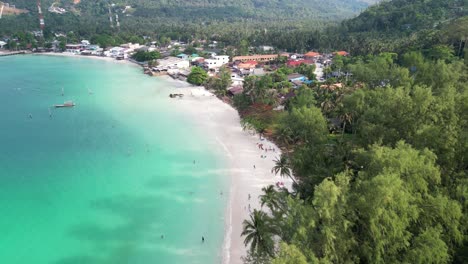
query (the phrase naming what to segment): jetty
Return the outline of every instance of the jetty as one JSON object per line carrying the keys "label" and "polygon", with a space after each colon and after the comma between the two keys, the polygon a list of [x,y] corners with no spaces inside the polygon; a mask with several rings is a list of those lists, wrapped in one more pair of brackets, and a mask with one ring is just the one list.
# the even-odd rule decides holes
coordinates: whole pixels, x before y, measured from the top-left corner
{"label": "jetty", "polygon": [[8,56],[19,55],[25,54],[29,54],[31,52],[23,51],[15,51],[13,52],[0,52],[0,57]]}

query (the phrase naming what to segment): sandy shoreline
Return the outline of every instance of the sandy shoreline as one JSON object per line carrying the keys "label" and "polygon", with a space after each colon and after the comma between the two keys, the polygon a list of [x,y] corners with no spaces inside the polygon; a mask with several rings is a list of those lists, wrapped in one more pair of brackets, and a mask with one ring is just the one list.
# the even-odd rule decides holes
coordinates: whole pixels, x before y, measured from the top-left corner
{"label": "sandy shoreline", "polygon": [[32,55],[47,56],[51,56],[70,57],[79,59],[83,58],[86,59],[90,59],[106,61],[119,64],[125,64],[140,67],[141,69],[141,66],[128,60],[115,60],[117,59],[111,57],[93,56],[87,56],[77,55],[70,53],[63,52],[65,53],[44,52],[46,53],[32,53]]}
{"label": "sandy shoreline", "polygon": [[[274,184],[279,181],[284,182],[287,187],[291,186],[292,181],[274,175],[271,170],[274,165],[274,159],[280,156],[279,148],[267,140],[260,140],[259,136],[252,132],[244,131],[240,124],[240,117],[235,109],[213,96],[202,87],[195,87],[183,82],[163,77],[177,87],[177,93],[185,94],[182,100],[174,99],[174,107],[193,114],[198,125],[205,127],[210,139],[222,148],[228,161],[228,167],[224,169],[230,177],[230,186],[229,201],[225,211],[225,235],[222,255],[223,263],[242,263],[241,257],[245,255],[246,249],[243,243],[243,239],[240,235],[242,231],[242,222],[249,217],[249,210],[259,209],[260,205],[258,197],[261,193],[261,189],[267,185]],[[262,143],[264,148],[275,148],[275,152],[264,152],[256,144]],[[260,157],[266,154],[266,158]]]}
{"label": "sandy shoreline", "polygon": [[[280,155],[279,148],[267,140],[261,140],[257,134],[243,130],[240,123],[240,118],[237,111],[229,105],[223,102],[201,87],[195,87],[183,81],[175,80],[167,76],[156,77],[169,82],[176,92],[186,95],[181,99],[174,99],[174,107],[191,115],[198,126],[203,126],[213,144],[220,146],[227,160],[227,167],[222,169],[229,175],[229,202],[225,209],[225,231],[222,252],[222,264],[233,264],[242,263],[241,257],[247,253],[241,236],[242,228],[242,223],[245,219],[249,219],[249,212],[260,208],[259,197],[262,188],[280,181],[285,183],[286,187],[291,186],[292,181],[274,175],[271,170],[274,165],[274,159]],[[141,67],[136,64],[126,60],[119,61],[108,57],[85,56],[63,53],[42,53],[38,55],[59,56],[104,60],[115,63],[126,64]],[[264,148],[275,148],[275,152],[264,152],[256,144],[262,143]],[[264,154],[267,158],[261,158]]]}

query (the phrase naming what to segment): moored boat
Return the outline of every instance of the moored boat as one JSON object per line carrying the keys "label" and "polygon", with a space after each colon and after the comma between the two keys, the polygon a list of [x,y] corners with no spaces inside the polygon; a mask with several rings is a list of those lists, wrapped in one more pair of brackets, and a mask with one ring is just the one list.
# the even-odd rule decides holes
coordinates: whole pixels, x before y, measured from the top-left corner
{"label": "moored boat", "polygon": [[62,104],[59,104],[53,106],[56,108],[70,107],[74,107],[76,105],[72,102],[74,101],[67,101]]}

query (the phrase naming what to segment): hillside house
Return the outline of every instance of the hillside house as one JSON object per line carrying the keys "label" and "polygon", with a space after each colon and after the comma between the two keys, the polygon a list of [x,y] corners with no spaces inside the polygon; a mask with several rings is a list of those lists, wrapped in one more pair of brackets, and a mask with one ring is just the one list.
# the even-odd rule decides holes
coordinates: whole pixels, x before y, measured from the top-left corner
{"label": "hillside house", "polygon": [[333,54],[335,55],[343,56],[347,56],[350,54],[348,52],[344,51],[338,51]]}

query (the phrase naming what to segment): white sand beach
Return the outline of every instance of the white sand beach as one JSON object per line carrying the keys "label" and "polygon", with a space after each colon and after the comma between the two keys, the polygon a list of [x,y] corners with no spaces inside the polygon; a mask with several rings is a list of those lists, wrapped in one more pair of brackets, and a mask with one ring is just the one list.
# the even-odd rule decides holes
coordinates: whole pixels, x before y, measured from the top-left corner
{"label": "white sand beach", "polygon": [[[281,181],[290,189],[292,182],[288,179],[282,178],[273,174],[271,170],[274,165],[274,159],[280,155],[279,148],[267,140],[260,140],[259,135],[243,130],[240,123],[240,118],[236,110],[229,105],[223,102],[201,87],[194,87],[182,81],[175,81],[168,78],[176,87],[175,91],[186,95],[181,99],[174,99],[174,107],[181,109],[193,115],[199,125],[204,126],[212,139],[223,148],[226,156],[229,161],[228,166],[225,170],[230,177],[230,196],[229,203],[226,208],[226,221],[225,236],[223,248],[223,263],[242,263],[241,258],[246,252],[241,235],[243,220],[249,218],[249,210],[260,209],[259,196],[263,187]],[[265,152],[258,147],[257,143],[263,144],[264,148],[275,148],[276,152],[271,151]],[[260,158],[265,154],[267,158]]]}

